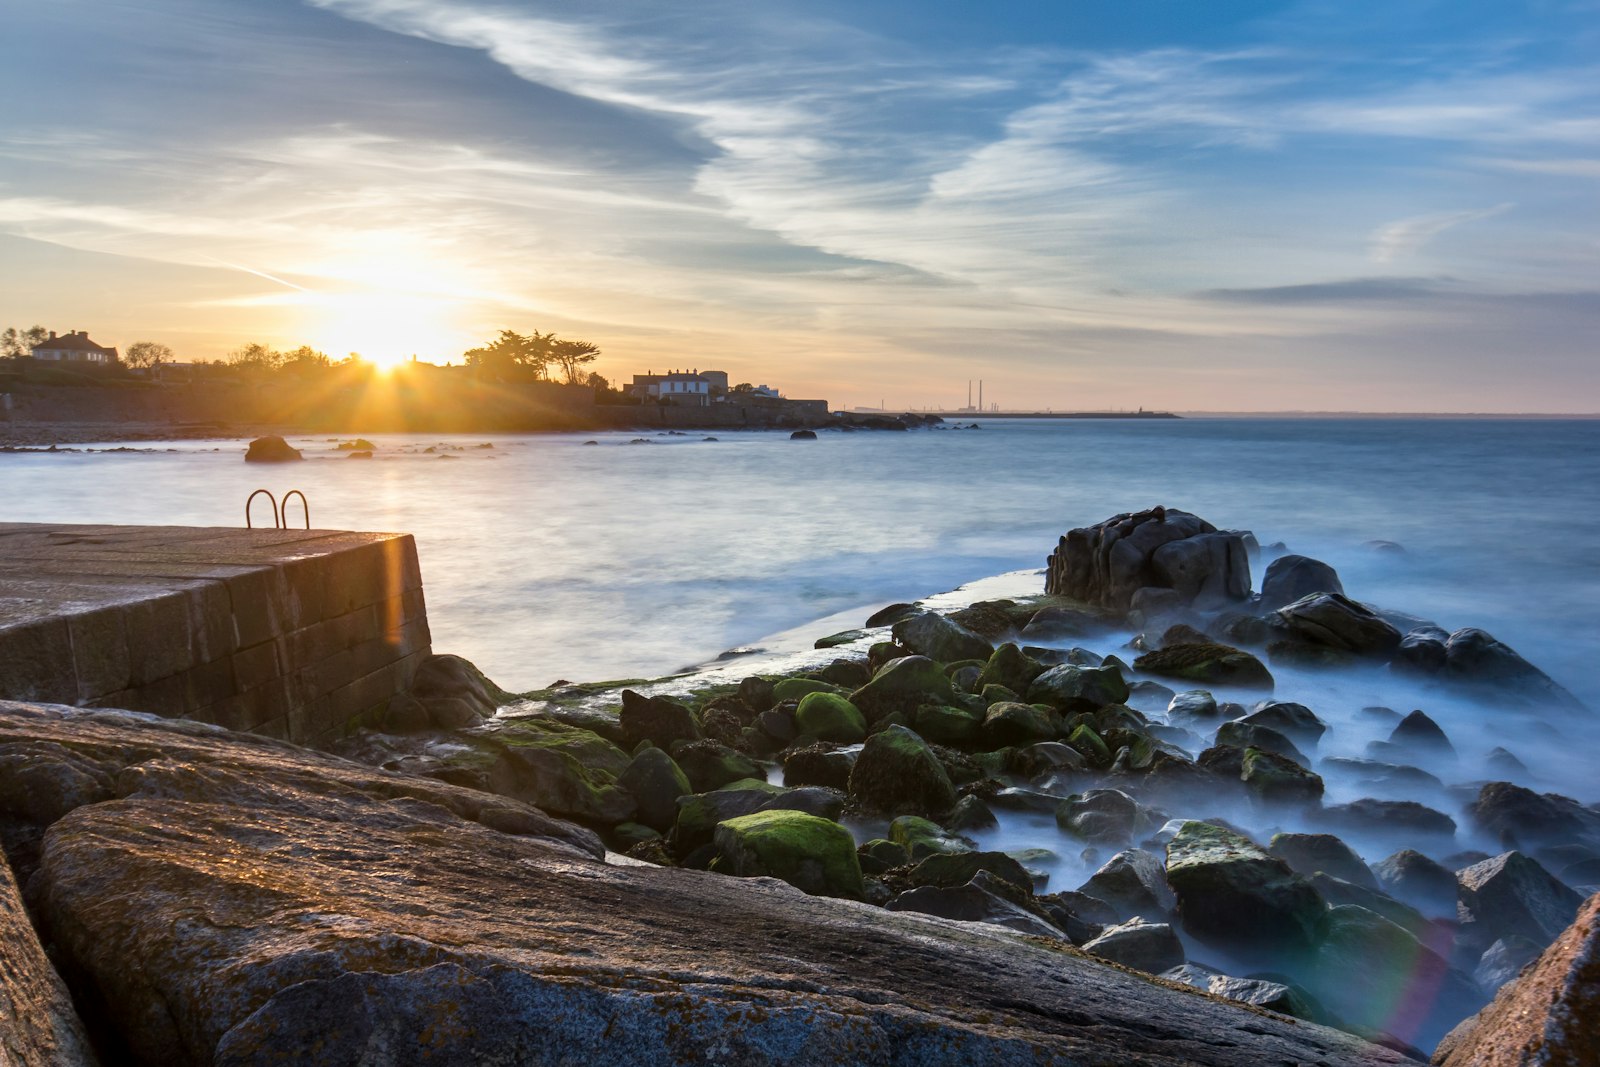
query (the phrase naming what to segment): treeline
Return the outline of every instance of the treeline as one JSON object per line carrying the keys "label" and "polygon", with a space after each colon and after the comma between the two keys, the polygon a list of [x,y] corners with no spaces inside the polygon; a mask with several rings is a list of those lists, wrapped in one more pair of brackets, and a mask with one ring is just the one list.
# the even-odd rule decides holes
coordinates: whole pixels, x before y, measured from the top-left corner
{"label": "treeline", "polygon": [[510,330],[501,330],[497,338],[486,345],[468,350],[464,355],[467,364],[489,375],[501,378],[530,377],[536,380],[555,380],[558,372],[568,384],[593,384],[584,370],[587,365],[593,363],[600,353],[599,347],[587,341],[562,339],[551,333],[541,333],[536,330],[526,335]]}

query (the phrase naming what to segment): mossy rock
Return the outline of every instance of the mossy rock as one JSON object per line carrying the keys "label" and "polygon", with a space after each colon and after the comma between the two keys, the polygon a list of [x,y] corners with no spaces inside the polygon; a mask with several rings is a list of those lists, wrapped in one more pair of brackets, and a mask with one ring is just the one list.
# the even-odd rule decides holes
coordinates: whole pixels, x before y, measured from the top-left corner
{"label": "mossy rock", "polygon": [[991,683],[982,685],[979,690],[979,695],[986,707],[997,703],[1014,702],[1022,702],[1021,694],[1005,686]]}
{"label": "mossy rock", "polygon": [[1275,682],[1266,667],[1251,653],[1221,643],[1195,643],[1177,645],[1146,653],[1135,660],[1134,668],[1148,673],[1203,683],[1253,688],[1271,689]]}
{"label": "mossy rock", "polygon": [[812,692],[801,698],[795,714],[795,721],[798,731],[824,741],[849,744],[864,740],[867,733],[866,719],[858,708],[843,696],[829,692]]}
{"label": "mossy rock", "polygon": [[641,741],[648,741],[657,748],[669,750],[673,742],[681,740],[697,740],[700,736],[699,726],[689,708],[677,700],[666,697],[646,697],[630,689],[621,693],[622,705],[619,719],[629,747],[634,749]]}
{"label": "mossy rock", "polygon": [[718,854],[712,869],[741,877],[764,876],[779,878],[809,894],[861,900],[863,893],[862,874],[851,833],[838,823],[798,811],[768,810],[725,820],[716,827],[713,840]]}
{"label": "mossy rock", "polygon": [[1298,805],[1314,805],[1320,802],[1324,792],[1324,784],[1321,777],[1287,757],[1251,747],[1246,749],[1242,758],[1240,778],[1251,791],[1263,801]]}
{"label": "mossy rock", "polygon": [[1045,666],[1022,652],[1016,644],[1008,642],[997,647],[994,653],[985,665],[978,681],[979,692],[989,685],[1002,686],[1016,694],[1025,694],[1034,680],[1046,670]]}
{"label": "mossy rock", "polygon": [[917,707],[913,720],[915,731],[932,743],[961,746],[977,741],[982,733],[983,717],[969,709],[935,704],[925,704]]}
{"label": "mossy rock", "polygon": [[927,703],[951,704],[954,696],[949,679],[935,661],[922,656],[906,656],[889,661],[878,670],[871,681],[851,694],[850,701],[873,723],[892,712],[898,711],[913,712],[919,705]]}
{"label": "mossy rock", "polygon": [[792,677],[782,679],[774,684],[773,690],[776,704],[791,701],[798,701],[811,693],[829,693],[842,695],[843,691],[839,687],[817,679]]}
{"label": "mossy rock", "polygon": [[1092,711],[1110,704],[1123,704],[1128,698],[1130,692],[1121,672],[1115,666],[1081,667],[1068,664],[1051,668],[1038,675],[1027,688],[1027,699],[1031,702],[1045,703],[1064,712],[1081,712]]}
{"label": "mossy rock", "polygon": [[625,822],[613,827],[607,837],[607,844],[615,851],[626,854],[633,848],[644,843],[663,841],[662,834],[650,827],[636,822]]}
{"label": "mossy rock", "polygon": [[764,773],[761,767],[747,756],[727,746],[714,741],[704,740],[674,745],[673,752],[674,758],[687,776],[691,786],[690,792],[704,792],[721,788],[731,783],[745,779],[761,779]]}
{"label": "mossy rock", "polygon": [[635,798],[637,805],[636,821],[660,833],[670,829],[677,818],[677,799],[693,792],[689,778],[671,756],[658,748],[648,747],[641,750],[617,779],[617,784]]}
{"label": "mossy rock", "polygon": [[1176,894],[1184,928],[1198,940],[1221,949],[1247,955],[1290,958],[1310,951],[1321,939],[1326,927],[1326,905],[1318,891],[1284,862],[1238,834],[1216,825],[1192,820],[1184,822],[1167,846],[1166,880]]}
{"label": "mossy rock", "polygon": [[984,664],[992,655],[993,647],[988,641],[947,617],[931,611],[925,611],[900,620],[893,625],[892,634],[899,644],[920,654],[945,664],[972,659]]}
{"label": "mossy rock", "polygon": [[902,726],[891,726],[872,735],[867,741],[852,770],[850,781],[850,796],[864,808],[889,814],[938,814],[949,810],[957,800],[955,789],[944,766],[925,740],[913,731]]}
{"label": "mossy rock", "polygon": [[868,631],[857,629],[853,629],[825,636],[816,640],[813,647],[820,650],[832,648],[852,643],[866,636]]}
{"label": "mossy rock", "polygon": [[917,816],[899,816],[890,823],[888,830],[890,841],[903,848],[912,861],[919,861],[928,856],[939,854],[950,854],[973,851],[972,846],[958,836],[948,833],[936,822]]}
{"label": "mossy rock", "polygon": [[1112,759],[1112,753],[1106,743],[1092,727],[1086,724],[1080,724],[1072,730],[1067,739],[1067,744],[1085,758],[1091,766],[1104,768],[1109,766]]}
{"label": "mossy rock", "polygon": [[540,719],[518,721],[474,745],[478,752],[467,750],[451,754],[445,762],[486,764],[493,789],[534,805],[551,814],[598,826],[611,826],[634,819],[638,807],[633,797],[615,783],[632,760],[628,753],[590,731]]}
{"label": "mossy rock", "polygon": [[876,876],[909,863],[910,855],[905,846],[887,839],[879,838],[861,844],[857,849],[857,855],[864,874],[868,876]]}
{"label": "mossy rock", "polygon": [[996,704],[988,708],[983,724],[983,737],[986,745],[992,748],[1027,745],[1042,741],[1053,740],[1059,736],[1061,725],[1060,716],[1054,712],[1034,705],[1013,702]]}

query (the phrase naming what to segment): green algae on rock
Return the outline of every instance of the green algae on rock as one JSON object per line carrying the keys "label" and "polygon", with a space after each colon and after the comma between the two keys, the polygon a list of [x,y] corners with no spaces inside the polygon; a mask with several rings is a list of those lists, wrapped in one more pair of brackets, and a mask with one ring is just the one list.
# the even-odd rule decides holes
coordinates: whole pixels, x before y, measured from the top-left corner
{"label": "green algae on rock", "polygon": [[769,876],[781,879],[809,894],[860,899],[863,893],[862,874],[856,854],[854,838],[847,829],[833,821],[793,810],[767,810],[723,821],[715,828],[714,843],[718,853],[711,870],[738,876]]}
{"label": "green algae on rock", "polygon": [[810,693],[801,698],[795,714],[796,727],[800,733],[814,736],[820,740],[848,744],[861,741],[866,737],[867,725],[865,718],[857,707],[844,697],[832,692],[819,691]]}
{"label": "green algae on rock", "polygon": [[1251,653],[1223,644],[1181,644],[1146,653],[1135,660],[1134,667],[1139,670],[1163,676],[1210,684],[1271,689],[1275,683],[1268,669]]}

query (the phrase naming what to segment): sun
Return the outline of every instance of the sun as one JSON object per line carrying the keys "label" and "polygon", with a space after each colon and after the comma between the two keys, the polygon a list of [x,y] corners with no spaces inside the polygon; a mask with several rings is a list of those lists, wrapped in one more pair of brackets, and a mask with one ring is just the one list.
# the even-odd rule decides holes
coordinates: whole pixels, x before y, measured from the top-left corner
{"label": "sun", "polygon": [[461,345],[449,323],[449,308],[441,301],[410,292],[317,293],[306,324],[313,346],[337,360],[353,352],[381,369],[390,369],[408,361],[414,354],[429,361],[447,357]]}

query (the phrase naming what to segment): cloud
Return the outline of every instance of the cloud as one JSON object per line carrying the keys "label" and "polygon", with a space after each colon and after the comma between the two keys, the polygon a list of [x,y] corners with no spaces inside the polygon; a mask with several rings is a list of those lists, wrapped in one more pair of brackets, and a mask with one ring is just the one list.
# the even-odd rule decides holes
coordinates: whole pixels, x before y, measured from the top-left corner
{"label": "cloud", "polygon": [[1425,245],[1444,231],[1463,224],[1490,218],[1510,210],[1516,205],[1511,202],[1506,202],[1482,209],[1418,215],[1389,222],[1377,228],[1370,237],[1370,256],[1375,262],[1386,263],[1417,254]]}
{"label": "cloud", "polygon": [[1244,289],[1216,289],[1201,291],[1195,295],[1199,300],[1267,306],[1383,301],[1433,300],[1443,292],[1442,284],[1450,280],[1418,277],[1371,277],[1327,282]]}

